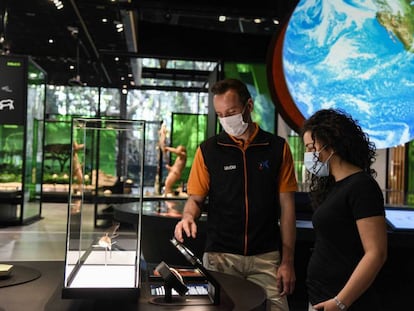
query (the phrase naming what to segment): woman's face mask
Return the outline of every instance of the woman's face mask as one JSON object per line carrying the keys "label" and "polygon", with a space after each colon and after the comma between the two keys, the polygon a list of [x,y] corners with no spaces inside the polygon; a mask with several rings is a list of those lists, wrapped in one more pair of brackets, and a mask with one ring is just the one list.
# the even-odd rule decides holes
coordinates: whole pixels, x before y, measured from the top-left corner
{"label": "woman's face mask", "polygon": [[240,113],[233,115],[225,117],[219,117],[220,124],[221,124],[225,132],[229,134],[229,135],[236,136],[236,137],[242,135],[246,130],[248,126],[248,123],[244,122],[243,117],[244,108],[243,111]]}
{"label": "woman's face mask", "polygon": [[329,161],[332,156],[334,152],[331,153],[331,154],[325,162],[321,162],[319,159],[320,152],[326,147],[326,145],[319,151],[309,152],[305,152],[304,155],[304,163],[305,167],[310,173],[315,175],[318,177],[324,177],[329,176]]}

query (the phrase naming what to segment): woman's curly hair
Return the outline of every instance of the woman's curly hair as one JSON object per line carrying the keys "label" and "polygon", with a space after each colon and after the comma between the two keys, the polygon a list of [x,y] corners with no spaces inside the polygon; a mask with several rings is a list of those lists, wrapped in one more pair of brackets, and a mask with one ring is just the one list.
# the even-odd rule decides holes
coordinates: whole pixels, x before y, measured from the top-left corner
{"label": "woman's curly hair", "polygon": [[[338,109],[324,109],[318,111],[305,121],[303,126],[301,135],[309,131],[314,142],[317,139],[322,146],[326,145],[332,148],[336,154],[346,161],[360,168],[367,173],[374,177],[376,176],[376,171],[370,166],[375,162],[376,152],[376,148],[374,143],[370,141],[368,136],[361,128],[357,122],[347,113]],[[323,201],[335,182],[333,176],[321,177],[317,177],[311,174],[310,189],[313,207],[316,208]]]}

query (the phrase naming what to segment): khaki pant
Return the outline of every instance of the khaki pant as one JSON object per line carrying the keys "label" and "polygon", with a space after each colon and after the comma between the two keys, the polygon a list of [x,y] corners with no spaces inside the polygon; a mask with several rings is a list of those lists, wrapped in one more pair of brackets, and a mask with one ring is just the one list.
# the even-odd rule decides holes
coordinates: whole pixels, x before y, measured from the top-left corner
{"label": "khaki pant", "polygon": [[225,253],[220,253],[208,252],[203,255],[203,263],[206,268],[213,271],[218,271],[240,277],[248,280],[263,287],[270,302],[270,311],[289,311],[289,308],[286,296],[280,298],[280,291],[276,284],[276,276],[277,270],[280,264],[280,253],[276,251],[263,254],[251,256],[247,256]]}

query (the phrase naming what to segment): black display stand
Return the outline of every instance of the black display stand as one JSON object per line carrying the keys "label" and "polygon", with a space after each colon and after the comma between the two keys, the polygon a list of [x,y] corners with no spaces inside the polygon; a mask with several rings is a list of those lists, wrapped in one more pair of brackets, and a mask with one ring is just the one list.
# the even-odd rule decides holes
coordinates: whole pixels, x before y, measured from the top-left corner
{"label": "black display stand", "polygon": [[[164,281],[163,285],[165,292],[164,296],[156,297],[152,297],[149,302],[157,305],[170,306],[180,306],[197,305],[201,306],[206,305],[220,305],[220,295],[221,287],[218,281],[203,267],[203,274],[208,285],[209,290],[207,295],[190,296],[189,300],[185,296],[189,289],[184,282],[183,278],[179,275],[178,271],[168,266],[165,262],[161,262],[154,270],[158,271]],[[173,288],[180,296],[173,296],[172,292]],[[198,266],[197,262],[194,266]]]}
{"label": "black display stand", "polygon": [[[0,305],[4,310],[23,311],[110,311],[133,311],[137,310],[142,311],[177,310],[178,306],[161,306],[148,303],[151,298],[148,281],[142,284],[142,291],[138,301],[133,302],[125,300],[115,299],[107,292],[106,298],[98,299],[61,299],[61,295],[62,272],[64,268],[64,262],[54,261],[46,261],[40,262],[32,261],[30,262],[12,262],[11,264],[21,264],[25,266],[31,267],[41,272],[42,276],[32,282],[28,282],[19,286],[1,288],[1,298]],[[223,273],[213,272],[213,276],[219,281],[222,286],[222,297],[220,305],[191,306],[191,305],[179,307],[180,310],[190,311],[247,310],[266,310],[266,297],[262,288],[255,284]]]}
{"label": "black display stand", "polygon": [[0,276],[0,288],[5,287],[13,286],[29,282],[35,280],[41,276],[41,272],[38,270],[34,268],[18,264],[19,265],[13,264],[13,267],[9,275],[5,276]]}

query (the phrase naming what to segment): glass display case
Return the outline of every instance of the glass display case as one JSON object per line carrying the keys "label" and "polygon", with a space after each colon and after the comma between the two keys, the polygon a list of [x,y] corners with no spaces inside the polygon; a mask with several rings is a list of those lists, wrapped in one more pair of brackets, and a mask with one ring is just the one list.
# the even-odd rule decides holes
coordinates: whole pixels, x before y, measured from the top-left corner
{"label": "glass display case", "polygon": [[[64,275],[64,283],[62,291],[62,298],[84,298],[88,299],[108,297],[108,295],[113,299],[138,299],[140,283],[141,223],[143,188],[144,146],[145,142],[145,121],[73,118],[72,122],[71,145],[71,170],[69,196],[67,238]],[[95,227],[93,213],[94,205],[89,202],[89,195],[96,198],[122,202],[131,198],[139,205],[135,226],[129,226],[114,220],[106,226]],[[105,186],[105,182],[112,183],[111,176],[117,176],[128,182],[121,193],[113,193]],[[85,173],[90,172],[96,176],[89,176]],[[95,157],[88,155],[100,153]],[[128,183],[129,189],[125,188]]]}
{"label": "glass display case", "polygon": [[71,117],[63,116],[55,119],[45,119],[44,126],[43,159],[43,167],[42,190],[42,202],[57,202],[68,203],[70,168],[71,146]]}
{"label": "glass display case", "polygon": [[0,225],[19,225],[26,224],[41,218],[41,203],[39,195],[41,186],[42,164],[42,152],[43,126],[46,83],[46,74],[30,57],[7,55],[0,55]]}

